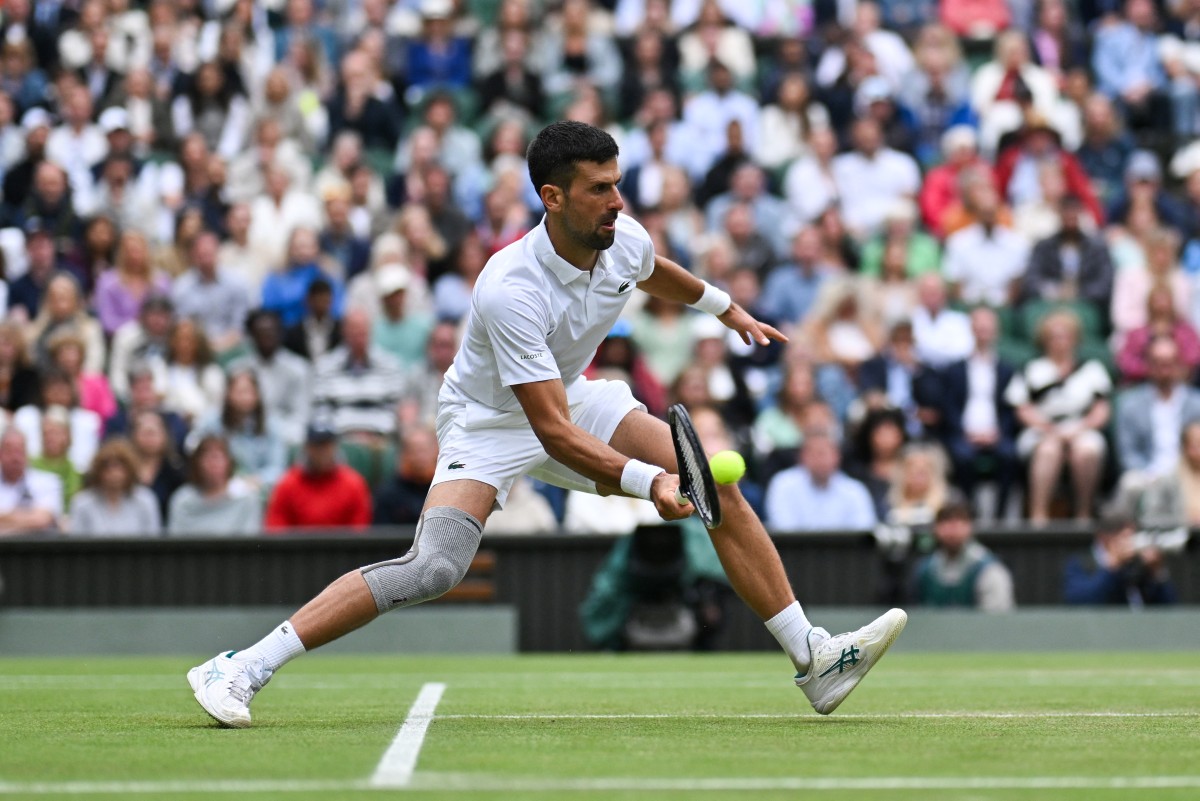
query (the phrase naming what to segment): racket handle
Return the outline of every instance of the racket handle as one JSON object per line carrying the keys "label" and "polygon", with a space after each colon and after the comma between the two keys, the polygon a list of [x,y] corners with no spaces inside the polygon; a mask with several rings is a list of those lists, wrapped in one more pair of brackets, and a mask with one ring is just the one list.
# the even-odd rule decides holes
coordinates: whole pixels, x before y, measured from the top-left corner
{"label": "racket handle", "polygon": [[675,494],[675,498],[678,504],[682,506],[688,504],[689,500],[682,493],[678,488]]}

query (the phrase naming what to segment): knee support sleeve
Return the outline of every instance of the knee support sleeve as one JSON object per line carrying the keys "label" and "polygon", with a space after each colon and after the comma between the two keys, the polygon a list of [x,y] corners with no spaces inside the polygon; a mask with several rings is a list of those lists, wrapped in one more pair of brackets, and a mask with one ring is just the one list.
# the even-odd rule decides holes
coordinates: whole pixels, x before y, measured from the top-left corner
{"label": "knee support sleeve", "polygon": [[441,596],[459,583],[466,574],[482,538],[483,525],[471,515],[454,507],[440,506],[426,510],[419,521],[413,546],[404,557],[370,565],[360,569],[381,614],[399,607],[414,605]]}

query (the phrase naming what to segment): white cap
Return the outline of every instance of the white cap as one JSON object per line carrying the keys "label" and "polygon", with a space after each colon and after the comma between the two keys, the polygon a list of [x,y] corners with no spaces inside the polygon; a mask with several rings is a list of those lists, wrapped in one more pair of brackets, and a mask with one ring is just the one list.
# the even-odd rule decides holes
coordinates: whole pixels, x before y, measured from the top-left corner
{"label": "white cap", "polygon": [[975,129],[968,125],[962,124],[952,126],[944,132],[941,138],[941,148],[944,156],[948,156],[953,152],[959,149],[969,147],[973,149],[978,148],[978,138]]}
{"label": "white cap", "polygon": [[22,128],[26,134],[39,127],[53,127],[53,120],[50,114],[46,109],[39,107],[34,107],[27,110],[22,117],[20,122]]}
{"label": "white cap", "polygon": [[421,16],[425,18],[443,19],[452,17],[454,12],[454,5],[453,0],[422,0],[419,7]]}
{"label": "white cap", "polygon": [[100,114],[97,122],[106,135],[118,130],[129,130],[129,117],[128,113],[124,108],[116,107],[110,107]]}
{"label": "white cap", "polygon": [[860,84],[854,98],[856,112],[861,114],[874,102],[891,100],[893,96],[892,88],[885,78],[878,76],[870,76]]}
{"label": "white cap", "polygon": [[411,271],[406,267],[399,264],[391,264],[389,265],[381,266],[375,274],[375,282],[378,293],[381,298],[386,297],[396,292],[409,288],[411,281]]}

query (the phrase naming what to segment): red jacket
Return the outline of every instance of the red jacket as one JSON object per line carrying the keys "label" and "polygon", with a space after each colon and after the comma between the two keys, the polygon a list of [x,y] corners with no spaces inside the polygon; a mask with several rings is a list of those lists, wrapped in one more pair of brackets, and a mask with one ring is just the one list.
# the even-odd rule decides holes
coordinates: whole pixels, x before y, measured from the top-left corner
{"label": "red jacket", "polygon": [[[1102,227],[1104,223],[1104,213],[1093,189],[1089,177],[1073,154],[1060,150],[1058,155],[1068,193],[1078,196],[1089,211],[1098,226]],[[1005,148],[998,156],[995,172],[997,189],[1003,201],[1008,199],[1007,189],[1012,177],[1017,161],[1021,154],[1021,145],[1017,143]]]}
{"label": "red jacket", "polygon": [[372,514],[371,496],[365,480],[355,471],[344,465],[338,465],[332,473],[318,476],[307,472],[301,464],[290,469],[277,484],[270,498],[265,518],[265,528],[272,533],[281,533],[289,529],[305,527],[338,528],[364,528],[370,525]]}

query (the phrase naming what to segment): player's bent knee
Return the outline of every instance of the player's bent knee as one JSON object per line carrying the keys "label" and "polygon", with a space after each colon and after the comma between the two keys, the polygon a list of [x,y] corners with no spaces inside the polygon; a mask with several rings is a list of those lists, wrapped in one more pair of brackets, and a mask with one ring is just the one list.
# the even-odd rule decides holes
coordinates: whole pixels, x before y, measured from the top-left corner
{"label": "player's bent knee", "polygon": [[458,584],[467,573],[481,540],[483,527],[475,517],[454,507],[443,506],[427,508],[418,524],[413,546],[404,557],[367,566],[360,569],[381,614],[399,607],[415,605],[441,596]]}

